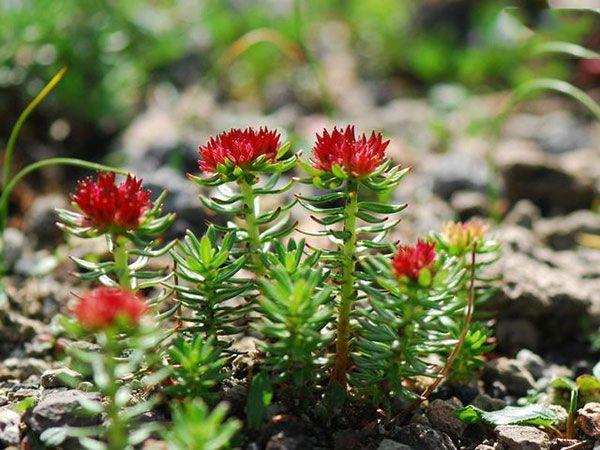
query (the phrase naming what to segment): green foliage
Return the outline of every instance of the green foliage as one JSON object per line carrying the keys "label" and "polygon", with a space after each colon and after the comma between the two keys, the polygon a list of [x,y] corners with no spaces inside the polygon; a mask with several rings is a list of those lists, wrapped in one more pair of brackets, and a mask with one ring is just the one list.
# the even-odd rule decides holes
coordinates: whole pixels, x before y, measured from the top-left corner
{"label": "green foliage", "polygon": [[211,404],[215,394],[215,389],[224,378],[223,368],[228,360],[222,356],[222,350],[220,346],[215,346],[214,336],[206,340],[200,335],[196,335],[191,338],[180,337],[168,348],[169,362],[172,368],[171,377],[172,384],[165,389],[166,393],[171,396],[183,399],[201,398]]}
{"label": "green foliage", "polygon": [[26,0],[17,2],[1,2],[0,9],[3,25],[0,30],[0,41],[2,49],[0,53],[0,86],[4,92],[11,86],[23,99],[64,65],[69,67],[69,74],[56,98],[60,101],[62,113],[76,119],[100,124],[111,130],[121,126],[132,116],[141,99],[142,89],[150,80],[151,73],[183,56],[191,43],[190,36],[185,33],[186,20],[181,10],[174,8],[176,2],[169,0],[150,3],[138,0],[127,0],[109,4],[90,0]]}
{"label": "green foliage", "polygon": [[353,384],[370,401],[377,405],[383,403],[388,405],[391,398],[407,399],[416,396],[406,385],[417,376],[436,376],[426,359],[431,355],[449,353],[455,341],[448,338],[448,326],[460,327],[460,320],[447,314],[453,307],[454,291],[461,282],[465,274],[454,258],[439,259],[430,284],[424,286],[419,282],[400,283],[392,271],[390,258],[382,256],[374,256],[366,260],[365,269],[367,282],[360,286],[368,297],[368,305],[358,311],[357,320],[360,325],[354,358],[358,369],[351,379]]}
{"label": "green foliage", "polygon": [[[76,427],[51,428],[42,433],[41,438],[47,445],[58,446],[68,437],[77,437],[83,448],[115,450],[119,449],[130,450],[148,438],[152,432],[160,427],[155,423],[142,424],[139,420],[141,416],[152,409],[159,402],[159,397],[155,395],[142,400],[138,398],[142,390],[151,391],[168,375],[169,369],[165,368],[155,371],[151,370],[158,362],[161,354],[154,350],[163,338],[162,333],[157,333],[155,323],[143,323],[138,327],[132,327],[123,322],[97,332],[94,336],[102,351],[69,348],[68,353],[72,359],[71,366],[75,368],[83,375],[92,379],[95,391],[103,397],[103,401],[80,399],[83,412],[94,415],[105,414],[107,421],[105,426],[80,428]],[[64,321],[65,328],[73,337],[82,338],[88,333],[75,321]]]}
{"label": "green foliage", "polygon": [[247,423],[250,429],[259,429],[262,425],[266,417],[266,410],[273,398],[273,388],[266,374],[261,372],[255,375],[252,380],[249,387],[246,407]]}
{"label": "green foliage", "polygon": [[171,450],[217,450],[229,448],[229,443],[241,426],[237,420],[231,419],[226,419],[227,407],[223,404],[219,404],[213,411],[209,411],[207,406],[199,399],[194,399],[175,405],[172,410],[173,427],[168,432],[162,433]]}
{"label": "green foliage", "polygon": [[551,426],[556,419],[554,412],[539,405],[530,405],[522,407],[515,407],[509,406],[497,411],[486,412],[471,405],[465,407],[454,411],[454,416],[460,420],[468,424],[483,423],[493,427],[501,425],[520,425],[543,426]]}
{"label": "green foliage", "polygon": [[332,338],[322,330],[332,321],[333,313],[331,306],[331,287],[324,285],[324,275],[315,265],[318,258],[317,254],[302,261],[305,243],[290,240],[287,249],[279,243],[275,244],[276,254],[270,255],[268,279],[261,282],[263,295],[259,299],[260,310],[263,318],[258,328],[265,339],[258,344],[264,355],[264,369],[279,383],[290,383],[295,397],[302,397],[321,377],[323,373],[325,347]]}
{"label": "green foliage", "polygon": [[[235,242],[235,235],[232,231],[225,234],[220,244],[214,227],[210,226],[204,236],[199,240],[189,229],[184,239],[178,242],[176,251],[170,252],[176,263],[176,274],[179,280],[188,284],[176,284],[177,300],[180,305],[192,311],[192,315],[187,315],[184,310],[181,314],[180,319],[192,325],[186,327],[186,331],[198,333],[206,337],[222,338],[241,332],[245,318],[252,308],[253,286],[250,280],[235,277],[244,266],[248,257],[247,255],[236,257],[232,253]],[[230,305],[231,300],[242,295],[246,297],[243,305]]]}
{"label": "green foliage", "polygon": [[[482,357],[492,351],[496,347],[488,342],[491,336],[491,330],[486,325],[479,322],[476,322],[471,324],[468,332],[462,346],[457,355],[448,378],[451,383],[464,385],[469,383],[485,364]],[[453,338],[458,340],[459,336],[454,331]]]}
{"label": "green foliage", "polygon": [[[265,212],[261,208],[261,200],[263,196],[283,194],[291,188],[294,181],[285,182],[283,186],[278,186],[283,174],[296,166],[297,155],[284,158],[289,151],[291,145],[285,144],[279,149],[275,161],[268,161],[262,155],[243,168],[234,165],[229,160],[218,166],[218,172],[207,177],[188,176],[199,185],[207,187],[217,187],[220,196],[210,198],[200,194],[202,205],[216,213],[238,219],[237,223],[230,220],[225,227],[214,225],[217,230],[223,232],[230,232],[234,234],[236,247],[230,251],[235,257],[250,253],[250,259],[246,261],[245,268],[258,274],[263,274],[265,269],[262,263],[260,255],[273,241],[284,238],[294,231],[296,225],[290,222],[288,211],[294,206],[295,201]],[[229,183],[236,185],[234,191]],[[243,224],[239,224],[239,219],[243,219]],[[270,174],[266,180],[262,178]]]}

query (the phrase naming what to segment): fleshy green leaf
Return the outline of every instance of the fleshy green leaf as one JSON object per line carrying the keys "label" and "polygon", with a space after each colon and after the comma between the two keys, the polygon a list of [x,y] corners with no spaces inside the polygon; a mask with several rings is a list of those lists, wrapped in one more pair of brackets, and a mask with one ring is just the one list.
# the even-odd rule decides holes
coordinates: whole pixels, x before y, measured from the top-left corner
{"label": "fleshy green leaf", "polygon": [[508,406],[501,410],[488,412],[482,410],[471,405],[454,411],[454,416],[465,423],[472,424],[482,422],[490,426],[509,425],[549,426],[553,424],[556,419],[554,412],[539,405],[529,405],[522,407],[518,407]]}

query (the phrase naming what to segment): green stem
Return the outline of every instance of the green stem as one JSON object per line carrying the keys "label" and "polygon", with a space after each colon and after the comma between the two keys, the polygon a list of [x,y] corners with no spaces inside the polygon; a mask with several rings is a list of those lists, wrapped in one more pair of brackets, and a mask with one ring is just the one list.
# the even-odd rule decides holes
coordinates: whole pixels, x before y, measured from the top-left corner
{"label": "green stem", "polygon": [[129,269],[128,252],[127,248],[128,240],[123,236],[115,236],[113,241],[115,246],[114,251],[114,256],[115,268],[119,284],[121,288],[128,291],[132,290],[131,278]]}
{"label": "green stem", "polygon": [[344,230],[346,234],[342,248],[341,261],[342,266],[339,309],[338,314],[338,320],[335,361],[331,379],[331,383],[345,387],[347,382],[347,373],[349,354],[350,328],[350,317],[352,306],[356,299],[355,278],[356,225],[356,215],[358,211],[358,183],[354,180],[348,180],[347,185],[347,201],[345,209],[345,215]]}
{"label": "green stem", "polygon": [[116,342],[117,337],[112,330],[106,330],[106,345],[105,349],[106,371],[109,378],[107,387],[105,392],[108,400],[106,407],[106,412],[108,420],[107,435],[108,450],[121,450],[127,447],[127,429],[126,424],[119,415],[120,409],[116,398],[119,386],[116,374],[116,359],[118,356],[118,346]]}
{"label": "green stem", "polygon": [[261,248],[260,241],[260,233],[256,218],[255,208],[254,204],[255,196],[251,186],[249,183],[242,179],[239,182],[240,189],[243,200],[244,217],[246,224],[246,228],[249,238],[249,248],[255,272],[258,275],[264,275],[265,269],[262,261],[260,257]]}
{"label": "green stem", "polygon": [[17,138],[23,125],[30,114],[41,101],[46,97],[62,78],[68,68],[63,67],[28,105],[18,118],[10,134],[4,156],[2,176],[2,184],[3,190],[5,190],[9,181],[12,158],[16,141]]}

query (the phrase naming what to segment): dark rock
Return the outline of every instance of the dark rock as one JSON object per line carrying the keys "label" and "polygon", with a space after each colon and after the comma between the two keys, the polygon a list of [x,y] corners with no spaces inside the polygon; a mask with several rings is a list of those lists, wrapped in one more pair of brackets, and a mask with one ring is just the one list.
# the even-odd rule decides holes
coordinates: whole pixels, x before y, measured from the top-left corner
{"label": "dark rock", "polygon": [[40,376],[43,372],[49,368],[49,364],[44,360],[33,358],[9,358],[3,361],[2,367],[0,367],[0,380],[15,379],[24,380],[34,375]]}
{"label": "dark rock", "polygon": [[363,448],[363,437],[360,431],[354,430],[340,430],[342,431],[337,431],[333,434],[334,444],[334,450],[341,450],[345,449],[352,450],[358,450]]}
{"label": "dark rock", "polygon": [[522,348],[527,348],[535,350],[539,348],[539,331],[532,321],[527,319],[513,318],[500,318],[497,323],[496,328],[495,335],[497,343],[497,348],[503,352],[510,354]]}
{"label": "dark rock", "polygon": [[27,212],[24,219],[27,231],[27,235],[35,239],[37,245],[47,248],[52,248],[63,239],[63,232],[55,225],[57,218],[55,209],[60,208],[64,208],[68,205],[68,201],[63,195],[55,194],[36,196],[35,200]]}
{"label": "dark rock", "polygon": [[471,403],[472,405],[485,411],[493,411],[502,409],[506,406],[506,402],[502,399],[494,398],[485,393],[480,393]]}
{"label": "dark rock", "polygon": [[449,435],[455,438],[460,438],[466,428],[467,424],[457,419],[453,414],[456,410],[463,407],[462,401],[454,397],[448,400],[442,400],[438,399],[431,402],[427,411],[427,416],[432,427]]}
{"label": "dark rock", "polygon": [[47,392],[40,402],[31,410],[26,413],[25,418],[25,422],[34,434],[39,435],[45,430],[52,427],[71,426],[91,426],[100,424],[100,417],[83,413],[78,399],[86,398],[90,400],[100,400],[100,397],[96,394],[85,393],[77,390],[53,390]]}
{"label": "dark rock", "polygon": [[453,152],[439,157],[434,160],[430,169],[431,175],[433,179],[433,192],[445,200],[449,200],[454,193],[458,191],[476,191],[485,193],[489,178],[486,161],[481,157],[461,152]]}
{"label": "dark rock", "polygon": [[0,446],[4,448],[11,445],[19,445],[21,434],[20,426],[21,418],[20,414],[8,408],[2,408],[0,411]]}
{"label": "dark rock", "polygon": [[484,379],[489,382],[498,380],[507,387],[509,393],[520,396],[526,395],[528,390],[535,388],[535,381],[530,373],[521,362],[504,357],[501,357],[489,362],[484,371]]}
{"label": "dark rock", "polygon": [[549,214],[572,211],[589,208],[597,194],[593,182],[577,173],[572,173],[564,168],[556,158],[548,155],[530,143],[521,141],[508,141],[498,146],[496,153],[496,161],[503,178],[507,197],[510,203],[514,204],[522,199],[528,199],[540,207],[544,213]]}
{"label": "dark rock", "polygon": [[495,431],[499,442],[503,444],[506,450],[545,450],[550,448],[550,439],[546,433],[534,427],[514,425],[503,425],[496,427]]}
{"label": "dark rock", "polygon": [[574,212],[568,215],[554,218],[538,220],[535,225],[534,231],[540,239],[555,250],[566,250],[575,247],[578,243],[577,239],[581,233],[600,234],[600,215],[588,210],[584,210]]}
{"label": "dark rock", "polygon": [[401,428],[396,436],[392,437],[396,440],[417,449],[426,450],[456,450],[457,448],[450,437],[444,433],[418,423],[412,423]]}

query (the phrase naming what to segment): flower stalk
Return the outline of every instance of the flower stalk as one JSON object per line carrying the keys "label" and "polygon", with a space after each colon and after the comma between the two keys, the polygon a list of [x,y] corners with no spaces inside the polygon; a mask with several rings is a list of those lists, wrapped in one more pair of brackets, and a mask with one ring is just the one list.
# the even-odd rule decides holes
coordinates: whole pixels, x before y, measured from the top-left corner
{"label": "flower stalk", "polygon": [[128,243],[127,239],[123,236],[118,235],[113,237],[115,247],[114,250],[115,271],[118,279],[119,286],[126,291],[131,291],[132,289],[131,278],[129,266],[127,245]]}
{"label": "flower stalk", "polygon": [[240,179],[238,182],[242,196],[244,217],[246,224],[246,230],[248,234],[249,242],[249,250],[254,267],[255,273],[260,276],[265,274],[265,268],[260,256],[261,249],[260,238],[260,231],[257,222],[255,207],[255,196],[251,186],[245,179]]}
{"label": "flower stalk", "polygon": [[337,330],[336,352],[331,382],[345,387],[347,380],[347,372],[349,356],[350,330],[350,318],[352,307],[357,297],[355,286],[355,268],[356,262],[355,258],[356,244],[356,215],[358,211],[358,185],[355,179],[349,179],[346,185],[347,196],[348,200],[345,209],[344,233],[346,237],[342,248],[342,269]]}

